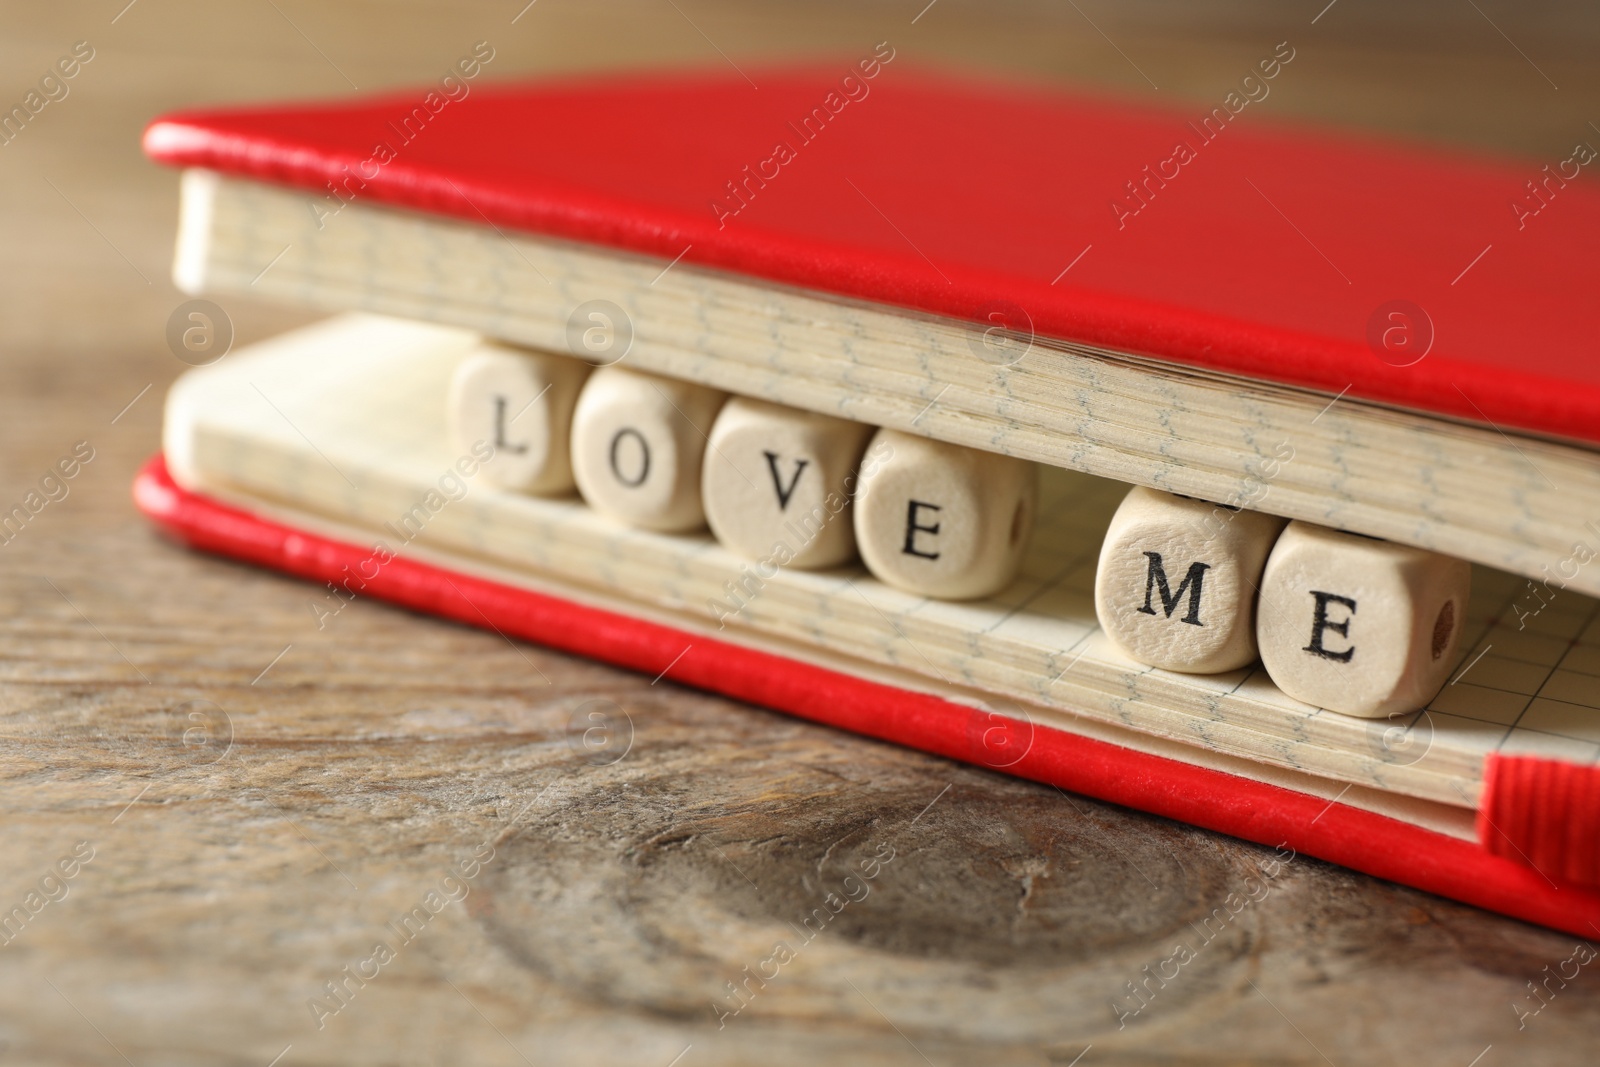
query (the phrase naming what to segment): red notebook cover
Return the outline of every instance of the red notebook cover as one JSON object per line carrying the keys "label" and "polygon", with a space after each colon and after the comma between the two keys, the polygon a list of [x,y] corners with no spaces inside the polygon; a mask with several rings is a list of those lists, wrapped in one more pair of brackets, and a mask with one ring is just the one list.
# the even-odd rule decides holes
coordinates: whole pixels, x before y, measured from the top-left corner
{"label": "red notebook cover", "polygon": [[[1212,829],[1275,848],[1280,846],[1404,884],[1585,937],[1600,932],[1600,783],[1600,769],[1539,759],[1490,757],[1476,844],[1348,805],[1035,724],[1020,724],[996,745],[994,717],[984,711],[731,643],[398,556],[367,584],[362,592],[409,608],[557,648],[835,726]],[[142,512],[188,545],[322,583],[336,581],[370,555],[370,548],[299,530],[183,489],[173,481],[159,455],[138,474],[132,494]]]}
{"label": "red notebook cover", "polygon": [[1295,76],[1293,47],[1281,45],[1245,83],[1211,103],[1166,111],[918,72],[886,44],[859,58],[809,70],[637,75],[514,85],[470,81],[363,100],[179,113],[154,122],[144,146],[156,160],[301,187],[331,211],[339,195],[635,252],[874,302],[1011,327],[1160,359],[1600,444],[1600,360],[1594,358],[1600,205],[1587,141],[1549,161],[1497,161],[1285,126],[1273,116],[1272,85]]}

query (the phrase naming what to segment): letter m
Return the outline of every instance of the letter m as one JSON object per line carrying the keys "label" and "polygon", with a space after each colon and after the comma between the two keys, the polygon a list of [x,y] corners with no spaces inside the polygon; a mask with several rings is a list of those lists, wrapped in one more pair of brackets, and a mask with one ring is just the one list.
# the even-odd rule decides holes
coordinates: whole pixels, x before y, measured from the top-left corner
{"label": "letter m", "polygon": [[9,541],[22,532],[31,518],[30,514],[20,505],[16,505],[8,512],[3,514],[3,518],[0,523],[8,535],[5,540]]}
{"label": "letter m", "polygon": [[30,917],[23,907],[19,906],[13,908],[10,914],[6,915],[0,923],[8,942],[18,936],[27,925]]}
{"label": "letter m", "polygon": [[421,933],[433,916],[423,906],[418,905],[399,919],[398,926],[405,934],[407,942],[413,939]]}
{"label": "letter m", "polygon": [[20,106],[15,106],[7,113],[0,114],[0,136],[8,143],[22,132],[29,121],[30,115]]}
{"label": "letter m", "polygon": [[1189,598],[1188,612],[1179,621],[1192,625],[1203,626],[1199,616],[1204,572],[1209,568],[1209,564],[1198,561],[1191,564],[1183,580],[1175,593],[1171,590],[1161,555],[1155,552],[1145,551],[1148,563],[1145,603],[1138,611],[1151,615],[1156,614],[1153,604],[1153,595],[1158,592],[1165,617],[1170,618],[1187,591]]}
{"label": "letter m", "polygon": [[420,503],[414,506],[400,518],[399,525],[408,540],[420,536],[431,514],[427,507]]}

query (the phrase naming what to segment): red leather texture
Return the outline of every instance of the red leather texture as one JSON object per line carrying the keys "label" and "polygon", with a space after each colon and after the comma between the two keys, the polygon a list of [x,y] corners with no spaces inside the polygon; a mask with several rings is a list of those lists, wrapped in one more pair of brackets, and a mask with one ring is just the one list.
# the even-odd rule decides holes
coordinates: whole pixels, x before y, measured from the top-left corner
{"label": "red leather texture", "polygon": [[1600,887],[1600,767],[1527,756],[1504,756],[1494,752],[1487,761],[1477,826],[1480,841],[1490,853],[1533,867],[1554,881]]}
{"label": "red leather texture", "polygon": [[[1478,846],[1343,804],[1020,721],[706,637],[398,557],[386,564],[362,592],[402,606],[655,675],[787,713],[1204,827],[1273,847],[1281,846],[1390,880],[1583,936],[1600,926],[1600,892],[1554,883],[1522,862],[1502,857]],[[132,492],[145,515],[191,546],[320,582],[340,580],[342,567],[361,568],[371,549],[302,532],[186,491],[172,481],[159,455],[138,474]]]}
{"label": "red leather texture", "polygon": [[[1548,160],[1497,161],[1279,125],[1270,95],[1233,114],[1225,102],[1167,112],[917,72],[900,57],[865,79],[852,61],[801,71],[748,71],[758,90],[735,72],[616,76],[529,84],[474,83],[467,96],[432,113],[423,104],[429,88],[382,98],[180,113],[153,122],[144,145],[154,159],[305,188],[327,209],[338,206],[328,182],[358,203],[387,204],[591,243],[890,305],[1022,329],[1176,362],[1600,444],[1600,359],[1595,359],[1595,293],[1600,291],[1600,188],[1569,152]],[[1381,309],[1392,301],[1412,301],[1432,324],[1413,316],[1411,346],[1381,358],[1370,339],[1400,323]],[[1398,367],[1418,350],[1427,332],[1432,345],[1418,363]],[[1278,69],[1277,85],[1297,76],[1292,61]],[[1173,163],[1180,142],[1193,158]]]}

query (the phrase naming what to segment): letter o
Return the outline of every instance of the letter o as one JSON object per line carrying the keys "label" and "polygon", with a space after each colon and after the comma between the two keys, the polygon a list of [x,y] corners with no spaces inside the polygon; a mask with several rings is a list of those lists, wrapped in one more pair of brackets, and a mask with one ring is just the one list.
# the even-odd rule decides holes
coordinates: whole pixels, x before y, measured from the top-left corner
{"label": "letter o", "polygon": [[[619,482],[626,487],[633,488],[642,485],[648,477],[650,466],[650,452],[648,443],[642,434],[634,428],[626,427],[617,432],[612,438],[608,453],[610,469]],[[637,440],[640,457],[639,469],[636,477],[631,479],[624,475],[619,460],[619,448],[624,438],[629,436]]]}

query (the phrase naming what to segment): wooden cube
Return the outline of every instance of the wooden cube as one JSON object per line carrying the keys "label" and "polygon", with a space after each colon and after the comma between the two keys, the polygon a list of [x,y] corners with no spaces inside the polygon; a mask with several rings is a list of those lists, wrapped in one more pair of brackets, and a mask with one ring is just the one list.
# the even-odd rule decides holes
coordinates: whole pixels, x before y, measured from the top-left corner
{"label": "wooden cube", "polygon": [[855,530],[860,554],[874,576],[888,584],[921,595],[949,599],[980,598],[1000,591],[1013,581],[1027,545],[1036,508],[1037,470],[1030,462],[882,428],[868,448],[857,491],[855,507]]}
{"label": "wooden cube", "polygon": [[806,568],[832,567],[854,559],[856,550],[851,497],[865,449],[874,427],[748,398],[734,397],[724,405],[712,430],[701,481],[703,504],[711,531],[725,547],[751,560],[774,559],[782,565]]}
{"label": "wooden cube", "polygon": [[1288,696],[1330,710],[1363,717],[1381,717],[1425,706],[1438,692],[1455,664],[1470,593],[1471,569],[1468,562],[1428,551],[1296,521],[1289,524],[1276,543],[1265,567],[1256,621],[1261,658],[1274,683]]}
{"label": "wooden cube", "polygon": [[570,494],[574,486],[569,450],[572,415],[578,394],[591,368],[573,358],[486,342],[459,363],[452,378],[447,405],[455,446],[465,455],[479,441],[488,441],[494,448],[494,456],[481,466],[481,476],[494,485],[540,495]]}
{"label": "wooden cube", "polygon": [[574,412],[571,445],[573,473],[581,495],[594,510],[635,526],[665,532],[686,532],[701,528],[706,521],[700,494],[701,471],[709,433],[727,394],[703,386],[611,365],[594,371],[583,387]]}
{"label": "wooden cube", "polygon": [[1283,519],[1137,486],[1128,493],[1112,519],[1101,548],[1095,583],[1095,609],[1104,632],[1131,658],[1158,668],[1195,673],[1215,673],[1235,670],[1255,660],[1257,652],[1255,617],[1257,592],[1269,551],[1285,524]]}

